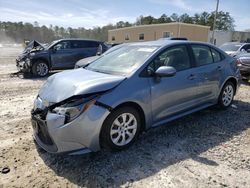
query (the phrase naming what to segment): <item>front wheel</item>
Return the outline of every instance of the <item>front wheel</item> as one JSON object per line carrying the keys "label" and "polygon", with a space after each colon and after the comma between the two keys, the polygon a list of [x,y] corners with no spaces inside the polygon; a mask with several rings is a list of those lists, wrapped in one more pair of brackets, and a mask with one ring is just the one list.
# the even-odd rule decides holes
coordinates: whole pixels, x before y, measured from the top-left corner
{"label": "front wheel", "polygon": [[101,145],[109,149],[114,150],[121,150],[126,148],[130,146],[135,140],[138,136],[140,130],[141,124],[141,122],[139,114],[134,108],[128,107],[121,107],[110,114],[104,122],[103,127],[101,133]]}
{"label": "front wheel", "polygon": [[32,73],[36,76],[38,76],[43,77],[48,75],[49,71],[49,67],[47,63],[43,61],[39,61],[41,60],[37,61],[33,64],[32,69]]}
{"label": "front wheel", "polygon": [[224,108],[224,109],[229,107],[232,104],[235,93],[235,87],[233,83],[229,81],[223,86],[223,87],[220,94],[219,98],[218,103],[220,106],[220,107]]}

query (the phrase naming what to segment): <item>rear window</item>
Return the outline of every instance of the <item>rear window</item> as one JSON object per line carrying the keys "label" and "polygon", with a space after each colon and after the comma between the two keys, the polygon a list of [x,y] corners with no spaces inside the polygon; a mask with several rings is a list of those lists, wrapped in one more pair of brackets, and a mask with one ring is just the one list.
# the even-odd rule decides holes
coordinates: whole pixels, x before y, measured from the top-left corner
{"label": "rear window", "polygon": [[210,64],[214,62],[213,59],[211,52],[209,47],[202,45],[191,45],[195,58],[197,65],[200,66]]}
{"label": "rear window", "polygon": [[222,55],[220,53],[212,48],[211,47],[211,51],[212,53],[213,59],[215,63],[218,62],[222,61],[222,57],[221,59]]}

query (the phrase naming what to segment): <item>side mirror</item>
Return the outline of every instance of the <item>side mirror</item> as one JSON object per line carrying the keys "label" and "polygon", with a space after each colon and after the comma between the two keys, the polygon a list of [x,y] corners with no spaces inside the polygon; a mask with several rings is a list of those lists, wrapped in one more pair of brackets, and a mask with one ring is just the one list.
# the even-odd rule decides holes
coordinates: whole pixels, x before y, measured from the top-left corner
{"label": "side mirror", "polygon": [[97,52],[96,55],[99,56],[103,53],[100,52]]}
{"label": "side mirror", "polygon": [[250,53],[250,49],[247,49],[247,53]]}
{"label": "side mirror", "polygon": [[155,75],[161,77],[171,77],[175,75],[176,73],[177,72],[175,68],[170,66],[163,66],[159,67],[155,72]]}

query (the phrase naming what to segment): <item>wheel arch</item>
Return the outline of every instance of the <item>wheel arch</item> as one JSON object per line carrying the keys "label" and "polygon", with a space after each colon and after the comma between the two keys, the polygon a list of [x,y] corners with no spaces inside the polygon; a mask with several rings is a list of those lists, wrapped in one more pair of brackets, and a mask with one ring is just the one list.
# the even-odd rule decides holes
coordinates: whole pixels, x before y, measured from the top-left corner
{"label": "wheel arch", "polygon": [[229,78],[225,80],[223,84],[221,85],[220,92],[221,94],[222,89],[227,82],[232,82],[234,86],[234,91],[235,89],[234,96],[236,94],[237,86],[238,82],[236,78],[234,77],[229,77]]}
{"label": "wheel arch", "polygon": [[[109,115],[113,112],[119,108],[126,107],[131,107],[137,110],[141,119],[142,125],[141,123],[141,128],[140,132],[144,131],[146,128],[146,121],[145,114],[142,108],[138,103],[130,101],[126,102],[124,102],[118,105],[111,110]],[[107,116],[103,122],[103,123],[100,130],[99,137],[99,146],[102,148],[103,147],[101,142],[102,142],[101,136],[103,129],[104,121],[109,117]]]}
{"label": "wheel arch", "polygon": [[47,62],[47,64],[49,68],[50,71],[51,66],[49,61],[47,61],[49,60],[43,57],[39,57],[39,58],[32,59],[32,66],[31,67],[38,61],[44,61],[46,64]]}
{"label": "wheel arch", "polygon": [[124,107],[126,106],[131,107],[137,110],[140,116],[141,121],[142,123],[141,127],[141,131],[144,131],[146,128],[146,121],[145,114],[141,106],[137,103],[132,101],[127,101],[129,102],[125,102],[118,105],[114,108],[113,108],[111,112],[119,108]]}

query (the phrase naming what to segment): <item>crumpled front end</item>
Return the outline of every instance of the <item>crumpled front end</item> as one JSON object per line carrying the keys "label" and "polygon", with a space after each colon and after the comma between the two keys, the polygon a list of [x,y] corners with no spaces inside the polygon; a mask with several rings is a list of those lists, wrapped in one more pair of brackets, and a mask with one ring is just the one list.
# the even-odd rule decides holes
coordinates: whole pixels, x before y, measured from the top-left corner
{"label": "crumpled front end", "polygon": [[30,72],[31,63],[29,58],[24,58],[26,57],[20,58],[18,57],[16,60],[16,66],[18,71],[23,72]]}
{"label": "crumpled front end", "polygon": [[35,41],[31,41],[24,50],[16,59],[16,66],[18,71],[26,73],[31,71],[31,55],[34,55],[36,52],[41,51],[45,49],[43,45],[38,42],[34,40]]}
{"label": "crumpled front end", "polygon": [[[43,101],[39,96],[35,101],[34,108],[32,111],[32,118],[33,134],[36,141],[42,148],[49,152],[54,153],[74,153],[80,151],[82,153],[86,153],[92,151],[97,151],[100,149],[99,140],[99,136],[103,122],[109,113],[108,109],[101,106],[96,103],[85,103],[89,104],[88,108],[84,111],[78,117],[71,121],[68,120],[67,114],[59,113],[47,106],[48,104],[43,102]],[[92,101],[95,102],[95,100]]]}

